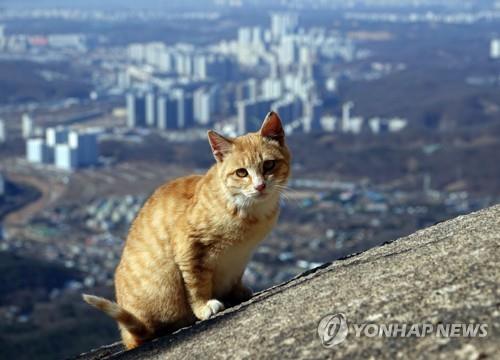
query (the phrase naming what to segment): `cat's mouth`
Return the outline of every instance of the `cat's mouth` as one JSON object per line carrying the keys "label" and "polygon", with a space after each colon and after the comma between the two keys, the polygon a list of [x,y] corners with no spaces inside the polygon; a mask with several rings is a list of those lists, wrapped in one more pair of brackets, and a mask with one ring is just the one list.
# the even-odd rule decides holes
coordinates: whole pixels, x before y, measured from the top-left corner
{"label": "cat's mouth", "polygon": [[246,194],[247,197],[256,200],[260,200],[266,198],[269,194],[269,192],[265,191],[261,191],[263,192],[253,192],[249,194]]}

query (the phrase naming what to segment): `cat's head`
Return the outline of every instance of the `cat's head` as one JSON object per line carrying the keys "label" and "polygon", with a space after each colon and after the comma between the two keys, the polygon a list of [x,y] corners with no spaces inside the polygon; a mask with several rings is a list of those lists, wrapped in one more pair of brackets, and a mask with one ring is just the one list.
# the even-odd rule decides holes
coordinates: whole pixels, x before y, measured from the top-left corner
{"label": "cat's head", "polygon": [[283,189],[290,174],[290,153],[285,143],[285,135],[281,121],[277,113],[271,111],[266,117],[259,132],[251,133],[232,139],[227,138],[213,131],[208,131],[208,139],[217,163],[218,174],[227,192],[237,203],[250,205],[254,203],[276,198]]}

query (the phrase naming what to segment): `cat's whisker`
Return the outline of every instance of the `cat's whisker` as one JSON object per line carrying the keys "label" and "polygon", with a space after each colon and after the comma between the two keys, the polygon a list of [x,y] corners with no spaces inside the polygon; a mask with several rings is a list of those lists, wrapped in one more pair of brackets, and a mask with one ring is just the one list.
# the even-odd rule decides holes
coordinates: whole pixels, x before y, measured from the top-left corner
{"label": "cat's whisker", "polygon": [[288,186],[284,185],[276,184],[275,186],[280,189],[285,190],[290,192],[299,193],[299,191]]}
{"label": "cat's whisker", "polygon": [[291,197],[294,195],[300,194],[298,193],[300,192],[287,186],[281,185],[277,185],[276,189],[277,188],[279,192],[288,198],[288,200],[292,201],[296,204],[298,205],[300,203],[298,199],[294,198]]}
{"label": "cat's whisker", "polygon": [[276,189],[280,190],[278,191],[283,191],[289,193],[293,193],[297,194],[299,192],[295,190],[286,186],[282,185],[275,185]]}
{"label": "cat's whisker", "polygon": [[290,196],[291,195],[282,190],[278,190],[279,193],[282,200],[292,203],[296,205],[299,205],[299,203],[298,199],[295,199]]}

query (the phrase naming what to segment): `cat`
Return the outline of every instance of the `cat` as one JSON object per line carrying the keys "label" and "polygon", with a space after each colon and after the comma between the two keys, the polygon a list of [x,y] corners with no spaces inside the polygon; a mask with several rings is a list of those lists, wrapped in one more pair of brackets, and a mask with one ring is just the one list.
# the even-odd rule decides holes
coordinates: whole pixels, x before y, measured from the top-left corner
{"label": "cat", "polygon": [[211,317],[224,309],[224,302],[242,302],[252,297],[252,291],[242,283],[242,275],[254,249],[272,229],[278,219],[280,195],[286,184],[291,172],[291,155],[285,143],[285,135],[281,121],[277,113],[271,111],[266,117],[259,131],[231,139],[212,131],[208,131],[208,138],[216,163],[203,175],[193,175],[177,179],[160,186],[146,202],[131,225],[120,262],[115,273],[115,287],[117,303],[95,296],[82,294],[85,301],[106,313],[118,322],[124,344],[129,350],[147,341],[180,328]]}

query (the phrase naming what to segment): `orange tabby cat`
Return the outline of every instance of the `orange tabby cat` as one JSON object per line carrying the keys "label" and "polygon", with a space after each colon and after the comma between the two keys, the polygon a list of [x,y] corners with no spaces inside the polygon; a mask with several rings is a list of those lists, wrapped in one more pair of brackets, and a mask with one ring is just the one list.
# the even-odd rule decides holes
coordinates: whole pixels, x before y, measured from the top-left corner
{"label": "orange tabby cat", "polygon": [[224,309],[223,300],[242,301],[252,297],[252,291],[242,284],[242,275],[254,248],[272,229],[278,217],[280,190],[286,183],[290,173],[290,154],[284,140],[284,131],[278,115],[272,112],[267,115],[259,132],[231,139],[226,138],[213,131],[208,131],[208,137],[216,162],[204,176],[196,175],[180,178],[159,187],[145,204],[131,226],[119,265],[115,274],[116,303],[90,295],[84,295],[85,301],[105,312],[119,323],[124,343],[128,349],[133,348],[148,340],[193,323],[198,319],[205,320]]}

